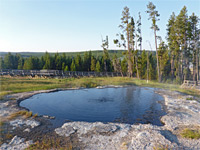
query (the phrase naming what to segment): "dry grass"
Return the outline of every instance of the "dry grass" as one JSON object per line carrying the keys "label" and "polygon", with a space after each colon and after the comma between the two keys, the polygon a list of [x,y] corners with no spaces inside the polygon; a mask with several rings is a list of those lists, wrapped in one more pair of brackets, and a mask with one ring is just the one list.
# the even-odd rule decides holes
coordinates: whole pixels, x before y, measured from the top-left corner
{"label": "dry grass", "polygon": [[21,111],[19,111],[11,114],[8,118],[9,120],[10,118],[10,120],[20,116],[23,116],[24,118],[28,118],[32,116],[32,112],[31,111],[27,111],[23,110]]}
{"label": "dry grass", "polygon": [[47,150],[52,149],[52,150],[56,149],[54,150],[72,150],[73,148],[71,143],[69,144],[65,144],[64,146],[60,146],[63,144],[61,140],[59,138],[55,139],[50,137],[45,137],[41,140],[43,141],[38,141],[31,145],[27,148],[25,149],[28,150],[40,150],[38,149]]}
{"label": "dry grass", "polygon": [[33,115],[32,118],[35,118],[39,115],[37,113]]}

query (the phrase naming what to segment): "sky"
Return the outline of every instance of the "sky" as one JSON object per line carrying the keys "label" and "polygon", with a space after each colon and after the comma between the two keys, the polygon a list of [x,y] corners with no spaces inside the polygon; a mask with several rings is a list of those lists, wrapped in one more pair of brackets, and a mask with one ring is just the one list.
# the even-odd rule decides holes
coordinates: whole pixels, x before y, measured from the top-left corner
{"label": "sky", "polygon": [[[142,35],[143,41],[142,45],[143,49],[150,49],[150,44],[153,50],[155,49],[154,38],[153,32],[150,28],[151,22],[148,18],[148,14],[145,12],[147,9],[148,0],[0,0],[0,52],[46,52],[44,51],[53,52],[75,52],[93,50],[101,50],[102,36],[104,40],[107,35],[109,39],[109,49],[120,49],[113,44],[113,39],[117,39],[116,34],[121,32],[120,28],[119,28],[122,11],[125,6],[129,7],[131,16],[136,20],[138,19],[138,12],[141,12],[142,22]],[[162,37],[163,40],[166,41],[166,25],[170,16],[174,11],[177,16],[185,4],[187,8],[189,16],[194,12],[200,19],[200,0],[151,0],[156,5],[156,9],[160,15],[160,21],[157,23],[160,29],[160,30],[157,34]]]}

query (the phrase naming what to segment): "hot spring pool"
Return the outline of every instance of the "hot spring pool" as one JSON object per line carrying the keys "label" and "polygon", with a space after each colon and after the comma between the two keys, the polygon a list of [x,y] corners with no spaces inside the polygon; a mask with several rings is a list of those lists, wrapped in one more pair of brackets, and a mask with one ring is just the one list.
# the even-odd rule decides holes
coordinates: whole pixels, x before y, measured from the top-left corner
{"label": "hot spring pool", "polygon": [[94,122],[98,121],[105,122],[116,122],[133,124],[136,123],[150,123],[156,125],[162,125],[160,121],[160,116],[164,115],[165,113],[161,106],[158,102],[164,100],[163,97],[155,93],[154,94],[155,89],[142,87],[128,86],[130,87],[114,88],[107,88],[99,89],[95,88],[74,90],[58,91],[59,92],[37,94],[21,102],[20,106],[28,109],[34,113],[41,115],[55,116],[55,118],[52,122],[54,126],[60,126],[64,123],[68,121],[81,121]]}

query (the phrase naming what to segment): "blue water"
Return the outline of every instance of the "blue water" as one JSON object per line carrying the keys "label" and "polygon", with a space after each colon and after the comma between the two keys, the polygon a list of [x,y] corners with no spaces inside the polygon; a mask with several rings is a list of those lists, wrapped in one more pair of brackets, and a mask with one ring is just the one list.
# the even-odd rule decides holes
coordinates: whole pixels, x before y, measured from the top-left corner
{"label": "blue water", "polygon": [[21,102],[20,106],[27,108],[35,114],[53,116],[57,117],[51,122],[56,126],[61,126],[64,122],[71,121],[81,121],[94,122],[98,121],[105,122],[117,122],[133,124],[136,123],[150,123],[156,125],[162,125],[159,118],[165,114],[158,102],[163,100],[163,97],[155,93],[154,92],[155,88],[149,88],[139,87],[129,86],[131,87],[115,88],[109,88],[99,89],[93,88],[89,89],[69,90],[50,93],[44,93],[35,95]]}

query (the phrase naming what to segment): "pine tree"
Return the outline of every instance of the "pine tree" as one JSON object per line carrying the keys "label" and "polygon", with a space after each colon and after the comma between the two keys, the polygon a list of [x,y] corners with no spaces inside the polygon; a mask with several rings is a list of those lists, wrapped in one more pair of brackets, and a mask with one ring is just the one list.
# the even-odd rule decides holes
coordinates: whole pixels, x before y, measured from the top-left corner
{"label": "pine tree", "polygon": [[199,34],[200,36],[200,29],[198,29],[198,25],[199,19],[193,12],[192,14],[189,18],[189,25],[188,30],[189,28],[189,39],[190,43],[189,43],[190,45],[189,46],[192,52],[191,51],[192,55],[193,71],[193,81],[198,81],[199,79],[199,55],[198,46],[198,42],[200,39]]}
{"label": "pine tree", "polygon": [[4,61],[2,57],[0,57],[0,69],[5,69],[5,66]]}
{"label": "pine tree", "polygon": [[183,73],[184,67],[189,67],[188,55],[189,55],[187,47],[187,34],[188,22],[187,9],[185,5],[181,10],[179,14],[176,18],[175,24],[176,28],[176,34],[179,48],[180,47],[181,47],[179,56],[178,71],[178,75],[181,80],[183,80]]}
{"label": "pine tree", "polygon": [[32,56],[26,59],[25,60],[23,68],[25,70],[33,70],[34,68],[34,58]]}
{"label": "pine tree", "polygon": [[141,56],[140,69],[140,75],[142,79],[147,79],[147,54],[145,50],[143,50]]}
{"label": "pine tree", "polygon": [[164,76],[165,80],[168,76],[170,68],[169,58],[169,54],[167,49],[167,45],[163,42],[162,41],[159,45],[158,51],[158,55],[160,64],[160,75],[162,80]]}
{"label": "pine tree", "polygon": [[4,59],[5,69],[14,69],[14,62],[15,64],[14,60],[14,56],[9,52],[10,53],[6,54]]}
{"label": "pine tree", "polygon": [[75,61],[76,71],[82,71],[82,62],[80,54],[78,54],[77,56],[76,54]]}
{"label": "pine tree", "polygon": [[149,80],[155,80],[157,78],[156,71],[156,58],[153,57],[152,52],[151,52],[149,56]]}
{"label": "pine tree", "polygon": [[[139,14],[139,19],[137,21],[137,28],[136,32],[137,30],[136,35],[136,43],[137,41],[139,48],[140,46],[140,51],[142,51],[142,39],[141,26],[142,25],[141,22],[141,15],[139,11],[138,16]],[[137,43],[136,45],[136,51],[137,49]]]}
{"label": "pine tree", "polygon": [[95,60],[94,56],[92,56],[91,63],[91,71],[95,71],[96,69],[96,58]]}
{"label": "pine tree", "polygon": [[128,69],[129,77],[132,77],[133,75],[133,71],[132,56],[131,46],[130,37],[130,31],[132,27],[132,25],[130,23],[131,15],[130,17],[129,9],[128,7],[124,7],[124,10],[122,11],[121,24],[120,26],[119,26],[126,35],[127,46],[128,52],[127,51],[128,59]]}
{"label": "pine tree", "polygon": [[70,67],[71,71],[76,71],[76,68],[74,59],[73,58],[72,63]]}
{"label": "pine tree", "polygon": [[62,65],[62,70],[65,70],[65,62],[63,62]]}
{"label": "pine tree", "polygon": [[108,42],[108,37],[107,35],[105,40],[102,39],[102,43],[101,47],[103,48],[103,54],[104,68],[105,73],[106,72],[110,70],[110,60],[108,52],[109,43]]}
{"label": "pine tree", "polygon": [[90,67],[91,59],[89,54],[87,53],[89,52],[85,52],[84,55],[84,62],[83,63],[84,71],[90,71]]}
{"label": "pine tree", "polygon": [[161,79],[160,73],[159,62],[158,56],[157,41],[157,31],[159,31],[159,29],[156,23],[156,22],[160,20],[157,18],[161,15],[157,13],[159,12],[155,10],[156,8],[156,7],[152,2],[148,2],[150,3],[147,5],[147,9],[149,10],[145,11],[149,14],[149,19],[153,20],[152,21],[152,23],[151,30],[152,28],[154,32],[155,44],[156,50],[157,62],[157,66],[158,80],[160,83]]}
{"label": "pine tree", "polygon": [[123,74],[127,73],[127,61],[125,57],[121,62],[121,66]]}
{"label": "pine tree", "polygon": [[[61,70],[62,68],[62,58],[57,52],[54,57],[54,65],[53,69],[57,70]],[[52,68],[52,67],[51,66],[51,68]]]}
{"label": "pine tree", "polygon": [[175,69],[177,70],[179,69],[174,67],[178,65],[174,65],[176,64],[175,63],[177,64],[179,59],[179,56],[180,52],[178,42],[177,43],[176,28],[175,24],[176,18],[175,13],[173,12],[168,21],[167,28],[167,38],[168,44],[170,55],[171,63],[170,61],[171,65],[171,80],[173,80],[175,75]]}
{"label": "pine tree", "polygon": [[100,62],[98,60],[96,64],[96,69],[95,70],[96,72],[100,72],[101,70]]}
{"label": "pine tree", "polygon": [[66,65],[64,71],[69,71],[69,69],[68,65]]}
{"label": "pine tree", "polygon": [[18,65],[17,69],[23,69],[24,61],[23,57],[20,55],[19,54],[18,64],[16,65]]}
{"label": "pine tree", "polygon": [[47,51],[44,56],[44,60],[45,64],[44,63],[43,69],[51,69],[52,67],[51,59],[49,53]]}

